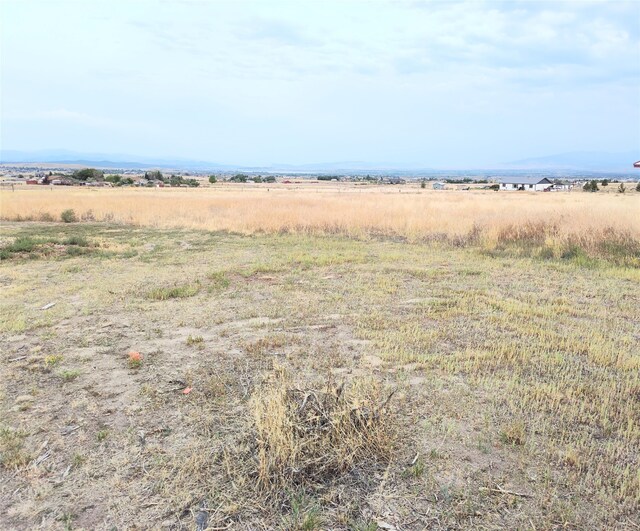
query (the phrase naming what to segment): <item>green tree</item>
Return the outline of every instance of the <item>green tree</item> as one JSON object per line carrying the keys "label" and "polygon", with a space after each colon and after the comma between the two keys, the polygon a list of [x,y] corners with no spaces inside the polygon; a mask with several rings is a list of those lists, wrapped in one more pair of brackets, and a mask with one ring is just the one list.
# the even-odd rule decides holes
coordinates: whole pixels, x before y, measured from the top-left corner
{"label": "green tree", "polygon": [[605,178],[601,181],[601,185],[604,187],[608,186],[609,182],[609,180]]}
{"label": "green tree", "polygon": [[583,186],[583,190],[589,192],[597,192],[599,189],[596,180],[590,180]]}
{"label": "green tree", "polygon": [[635,189],[636,189],[637,192],[640,192],[640,181],[638,181],[638,182]]}
{"label": "green tree", "polygon": [[625,193],[626,189],[625,185],[622,183],[620,183],[618,188],[618,192],[621,193]]}
{"label": "green tree", "polygon": [[164,178],[162,173],[158,170],[153,170],[155,171],[145,172],[145,179],[150,180],[157,180],[164,181]]}
{"label": "green tree", "polygon": [[72,175],[75,179],[83,181],[102,181],[104,178],[104,173],[100,170],[92,168],[85,168],[80,170],[76,170]]}
{"label": "green tree", "polygon": [[208,179],[210,183],[215,184],[217,181],[217,177],[214,175],[210,175]]}

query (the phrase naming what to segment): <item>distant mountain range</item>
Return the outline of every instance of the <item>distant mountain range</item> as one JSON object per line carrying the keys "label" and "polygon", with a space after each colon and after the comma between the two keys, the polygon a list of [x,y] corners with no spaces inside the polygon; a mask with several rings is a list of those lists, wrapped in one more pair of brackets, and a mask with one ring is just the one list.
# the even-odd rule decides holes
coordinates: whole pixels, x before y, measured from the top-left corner
{"label": "distant mountain range", "polygon": [[619,153],[599,152],[572,152],[534,158],[529,158],[511,162],[504,165],[506,167],[510,167],[514,169],[554,169],[559,170],[564,169],[598,171],[628,171],[633,170],[633,163],[640,159],[640,147],[636,152],[632,151]]}
{"label": "distant mountain range", "polygon": [[[370,163],[358,161],[350,161],[302,164],[273,164],[265,166],[230,165],[207,161],[179,158],[152,157],[118,153],[90,153],[57,149],[33,151],[0,150],[0,163],[9,164],[32,163],[65,164],[92,166],[107,169],[140,169],[155,168],[198,171],[237,171],[338,173],[343,172],[369,172],[373,173],[390,172],[441,172],[449,170],[389,163]],[[631,151],[620,153],[598,152],[572,152],[540,157],[523,159],[482,168],[484,171],[493,170],[503,172],[511,170],[518,171],[560,171],[613,172],[634,173],[633,163],[640,159],[640,149],[636,152]],[[466,171],[457,166],[456,171]],[[469,167],[468,171],[476,170]]]}

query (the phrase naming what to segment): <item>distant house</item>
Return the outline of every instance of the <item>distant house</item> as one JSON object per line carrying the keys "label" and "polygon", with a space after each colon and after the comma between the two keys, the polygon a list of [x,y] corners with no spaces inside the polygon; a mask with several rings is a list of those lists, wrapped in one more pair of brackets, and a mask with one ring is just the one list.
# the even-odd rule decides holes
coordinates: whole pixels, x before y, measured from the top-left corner
{"label": "distant house", "polygon": [[513,177],[511,178],[505,178],[501,179],[500,190],[509,190],[532,191],[543,191],[550,188],[553,184],[549,179],[537,177]]}
{"label": "distant house", "polygon": [[435,182],[433,185],[433,189],[436,190],[444,190],[445,188],[445,183],[441,182]]}

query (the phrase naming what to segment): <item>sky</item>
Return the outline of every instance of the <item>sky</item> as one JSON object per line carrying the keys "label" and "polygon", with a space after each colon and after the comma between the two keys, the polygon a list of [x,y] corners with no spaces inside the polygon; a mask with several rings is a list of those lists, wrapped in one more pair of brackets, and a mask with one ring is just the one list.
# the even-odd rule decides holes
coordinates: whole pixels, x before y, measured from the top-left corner
{"label": "sky", "polygon": [[4,0],[0,1],[1,85],[0,137],[2,150],[37,150],[58,148],[79,151],[195,159],[230,164],[255,165],[358,161],[386,165],[444,168],[480,167],[527,158],[574,151],[626,152],[640,149],[640,2],[448,1],[306,1],[88,0],[66,1]]}

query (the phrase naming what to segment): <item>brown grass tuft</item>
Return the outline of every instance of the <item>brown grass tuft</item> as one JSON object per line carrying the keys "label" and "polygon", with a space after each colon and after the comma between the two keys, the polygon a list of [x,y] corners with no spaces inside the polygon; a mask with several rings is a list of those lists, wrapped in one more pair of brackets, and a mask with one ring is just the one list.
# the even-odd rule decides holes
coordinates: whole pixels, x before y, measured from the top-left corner
{"label": "brown grass tuft", "polygon": [[256,433],[257,467],[258,484],[267,489],[327,482],[359,465],[382,463],[388,462],[394,445],[394,421],[387,408],[391,394],[386,395],[380,383],[370,380],[354,381],[349,387],[336,387],[329,383],[321,390],[292,388],[287,375],[281,374],[277,378],[256,391],[251,402]]}

